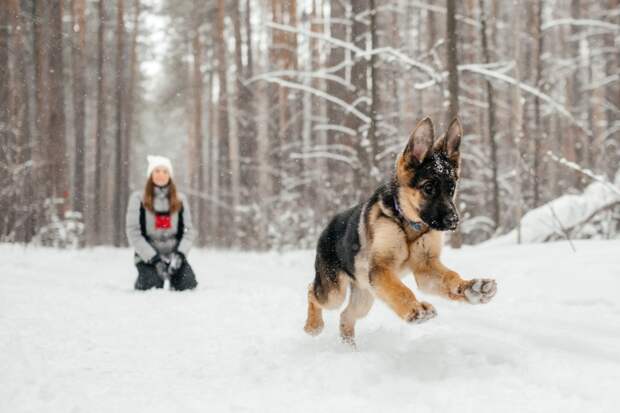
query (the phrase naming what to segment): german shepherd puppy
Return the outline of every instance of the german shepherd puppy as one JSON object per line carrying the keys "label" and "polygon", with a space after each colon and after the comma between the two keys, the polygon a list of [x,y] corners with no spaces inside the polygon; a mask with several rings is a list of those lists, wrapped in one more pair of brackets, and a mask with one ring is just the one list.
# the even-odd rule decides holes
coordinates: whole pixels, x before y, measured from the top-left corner
{"label": "german shepherd puppy", "polygon": [[345,298],[348,286],[351,290],[349,303],[340,316],[340,333],[343,341],[354,345],[355,322],[367,315],[376,297],[382,300],[400,317],[407,322],[421,323],[436,316],[437,312],[430,303],[418,301],[413,293],[400,279],[411,270],[420,290],[454,300],[474,304],[490,302],[496,292],[496,281],[489,279],[477,279],[465,280],[441,263],[442,231],[454,230],[460,220],[454,202],[460,167],[460,144],[463,133],[459,119],[454,119],[443,136],[436,140],[432,120],[426,116],[414,129],[403,152],[397,158],[395,171],[390,179],[382,184],[367,201],[335,216],[321,234],[318,243],[315,264],[315,280],[309,287],[307,320],[304,330],[311,335],[318,335],[324,326],[322,309],[339,309]]}

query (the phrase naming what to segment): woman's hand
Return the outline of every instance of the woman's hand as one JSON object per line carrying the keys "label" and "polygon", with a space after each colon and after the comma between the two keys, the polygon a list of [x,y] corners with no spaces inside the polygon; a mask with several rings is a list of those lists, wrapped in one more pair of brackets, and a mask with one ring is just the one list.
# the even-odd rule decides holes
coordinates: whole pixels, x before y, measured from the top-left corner
{"label": "woman's hand", "polygon": [[157,254],[149,261],[149,264],[154,265],[156,269],[158,276],[164,281],[169,278],[169,273],[170,259],[163,257]]}
{"label": "woman's hand", "polygon": [[171,252],[168,267],[169,272],[171,275],[176,273],[182,266],[185,261],[185,258],[183,254],[177,251],[176,251],[172,253]]}

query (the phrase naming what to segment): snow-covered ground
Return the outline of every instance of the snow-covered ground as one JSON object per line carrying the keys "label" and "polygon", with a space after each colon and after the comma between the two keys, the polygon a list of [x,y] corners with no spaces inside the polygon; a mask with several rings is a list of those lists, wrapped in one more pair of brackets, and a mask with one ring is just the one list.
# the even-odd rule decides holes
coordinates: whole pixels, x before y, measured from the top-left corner
{"label": "snow-covered ground", "polygon": [[312,277],[312,252],[272,253],[265,254],[194,251],[189,257],[199,276],[200,287],[194,292],[151,291],[139,292],[131,290],[135,275],[130,250],[99,249],[78,251],[58,251],[0,245],[0,412],[299,412],[395,412],[617,412],[620,405],[620,241],[575,242],[576,254],[566,242],[520,246],[477,247],[445,252],[445,262],[466,277],[496,277],[500,292],[490,304],[479,306],[452,303],[418,293],[437,307],[439,317],[421,325],[406,325],[378,301],[367,318],[358,323],[358,351],[338,342],[337,312],[327,313],[325,331],[315,339],[304,334],[306,287]]}

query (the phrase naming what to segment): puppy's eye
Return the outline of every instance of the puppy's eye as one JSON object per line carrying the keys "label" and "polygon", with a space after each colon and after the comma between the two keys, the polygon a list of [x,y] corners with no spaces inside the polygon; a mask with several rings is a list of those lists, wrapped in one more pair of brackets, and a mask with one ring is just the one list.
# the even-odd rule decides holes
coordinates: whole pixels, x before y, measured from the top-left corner
{"label": "puppy's eye", "polygon": [[435,187],[432,183],[428,182],[425,185],[424,183],[423,189],[422,187],[424,193],[428,196],[430,196],[434,195],[435,191]]}
{"label": "puppy's eye", "polygon": [[455,184],[451,183],[448,186],[448,191],[450,196],[452,196],[454,194],[455,188]]}

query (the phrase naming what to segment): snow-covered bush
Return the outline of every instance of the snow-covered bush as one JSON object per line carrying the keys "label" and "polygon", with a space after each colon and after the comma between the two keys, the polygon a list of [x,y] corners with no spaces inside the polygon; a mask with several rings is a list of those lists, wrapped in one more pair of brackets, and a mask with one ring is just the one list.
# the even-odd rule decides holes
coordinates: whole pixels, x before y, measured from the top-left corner
{"label": "snow-covered bush", "polygon": [[35,236],[33,242],[37,245],[58,248],[79,248],[84,246],[84,226],[81,213],[74,211],[65,211],[62,215],[62,219],[59,215],[58,209],[63,205],[64,201],[62,198],[51,198],[46,200],[44,204],[46,223]]}

